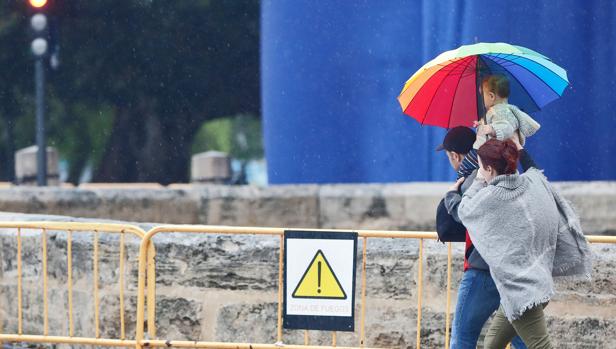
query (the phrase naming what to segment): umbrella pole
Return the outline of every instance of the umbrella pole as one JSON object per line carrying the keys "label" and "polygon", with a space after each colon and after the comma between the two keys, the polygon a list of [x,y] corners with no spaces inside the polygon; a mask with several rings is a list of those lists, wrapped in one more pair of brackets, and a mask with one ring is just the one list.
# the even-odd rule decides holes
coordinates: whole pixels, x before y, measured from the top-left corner
{"label": "umbrella pole", "polygon": [[475,75],[476,73],[477,103],[477,115],[478,121],[481,121],[485,116],[486,111],[485,108],[482,91],[481,85],[483,78],[482,73],[481,75],[482,69],[479,68],[482,64],[487,67],[483,62],[480,57],[480,55],[477,55],[476,58],[477,59],[476,64],[476,70]]}

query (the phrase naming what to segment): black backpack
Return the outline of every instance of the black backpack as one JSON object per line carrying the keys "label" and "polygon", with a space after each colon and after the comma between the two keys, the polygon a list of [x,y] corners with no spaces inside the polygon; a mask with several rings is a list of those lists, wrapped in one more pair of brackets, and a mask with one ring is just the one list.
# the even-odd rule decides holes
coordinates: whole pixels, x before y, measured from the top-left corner
{"label": "black backpack", "polygon": [[436,225],[438,237],[438,240],[442,242],[466,242],[466,228],[460,223],[454,220],[454,219],[448,212],[445,206],[443,197],[440,202],[437,209],[436,216]]}

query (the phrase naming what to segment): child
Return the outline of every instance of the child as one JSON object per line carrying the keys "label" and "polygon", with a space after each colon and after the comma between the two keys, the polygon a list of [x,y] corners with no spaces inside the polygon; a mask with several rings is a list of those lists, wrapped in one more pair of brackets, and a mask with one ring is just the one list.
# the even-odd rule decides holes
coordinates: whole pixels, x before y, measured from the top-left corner
{"label": "child", "polygon": [[524,145],[526,138],[533,135],[540,128],[540,124],[527,114],[514,105],[508,104],[508,99],[510,91],[509,80],[505,76],[498,74],[485,77],[481,85],[484,103],[487,110],[485,119],[480,120],[484,123],[475,122],[474,126],[478,127],[477,132],[477,139],[472,148],[477,149],[490,138],[494,138],[501,140],[517,137],[521,145]]}

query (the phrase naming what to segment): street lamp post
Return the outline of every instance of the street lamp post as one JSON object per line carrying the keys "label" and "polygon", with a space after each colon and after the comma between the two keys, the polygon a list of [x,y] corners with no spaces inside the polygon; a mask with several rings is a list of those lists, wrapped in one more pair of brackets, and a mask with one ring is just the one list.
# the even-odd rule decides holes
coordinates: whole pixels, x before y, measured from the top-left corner
{"label": "street lamp post", "polygon": [[[31,26],[35,35],[31,45],[32,52],[35,57],[35,71],[36,125],[37,163],[37,186],[47,186],[47,159],[45,129],[45,92],[44,88],[45,78],[45,67],[44,60],[48,50],[47,31],[48,25],[47,17],[42,13],[35,13],[31,19]],[[32,6],[38,8],[42,8],[47,2],[43,0],[29,0]]]}

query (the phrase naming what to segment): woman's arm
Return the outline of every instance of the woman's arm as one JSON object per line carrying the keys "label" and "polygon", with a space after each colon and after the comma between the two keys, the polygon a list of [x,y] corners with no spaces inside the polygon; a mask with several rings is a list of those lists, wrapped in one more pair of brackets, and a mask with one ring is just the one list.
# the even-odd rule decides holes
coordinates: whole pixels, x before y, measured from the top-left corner
{"label": "woman's arm", "polygon": [[457,208],[461,200],[460,187],[466,178],[460,178],[450,187],[444,198],[444,205],[448,213],[456,222],[461,223],[457,212]]}
{"label": "woman's arm", "polygon": [[477,173],[470,187],[463,193],[463,197],[467,197],[471,198],[475,196],[479,191],[487,186],[486,180],[485,179],[478,170]]}
{"label": "woman's arm", "polygon": [[530,155],[523,147],[520,143],[518,138],[517,135],[516,136],[511,138],[511,140],[515,143],[517,148],[519,152],[519,161],[522,167],[523,171],[524,172],[525,172],[531,168],[541,169],[534,161],[533,159]]}
{"label": "woman's arm", "polygon": [[519,160],[523,170],[523,172],[525,172],[531,168],[541,169],[534,161],[528,152],[524,149],[520,149],[519,154]]}
{"label": "woman's arm", "polygon": [[461,223],[458,213],[458,207],[461,201],[462,197],[458,191],[448,191],[444,198],[444,204],[446,209],[448,213],[456,222]]}
{"label": "woman's arm", "polygon": [[477,207],[487,194],[488,188],[484,178],[479,175],[479,172],[473,183],[463,194],[458,206],[457,213],[462,223],[466,225],[465,220],[469,218],[473,218],[473,214],[477,213],[475,209]]}

